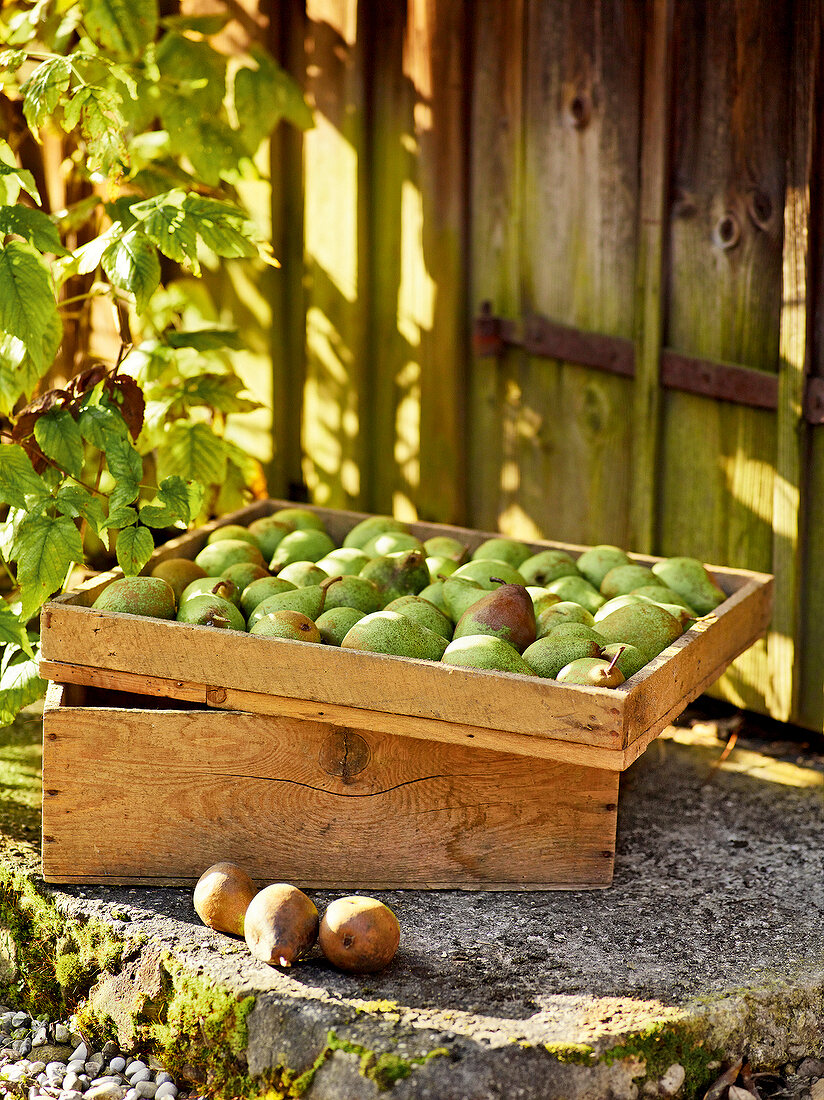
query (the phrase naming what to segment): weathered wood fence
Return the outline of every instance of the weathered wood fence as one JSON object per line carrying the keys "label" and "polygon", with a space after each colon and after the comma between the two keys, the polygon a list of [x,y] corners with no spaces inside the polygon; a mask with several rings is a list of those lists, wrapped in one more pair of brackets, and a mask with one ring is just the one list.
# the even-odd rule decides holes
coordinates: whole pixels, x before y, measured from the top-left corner
{"label": "weathered wood fence", "polygon": [[776,573],[776,609],[771,633],[725,676],[722,692],[738,704],[819,730],[824,723],[824,554],[824,388],[821,213],[821,3],[806,0],[267,0],[272,47],[304,84],[318,123],[304,138],[284,131],[272,148],[274,243],[284,265],[268,288],[273,307],[274,453],[270,489],[280,495],[306,490],[316,502],[584,543],[611,542],[642,552],[695,555],[708,562]]}

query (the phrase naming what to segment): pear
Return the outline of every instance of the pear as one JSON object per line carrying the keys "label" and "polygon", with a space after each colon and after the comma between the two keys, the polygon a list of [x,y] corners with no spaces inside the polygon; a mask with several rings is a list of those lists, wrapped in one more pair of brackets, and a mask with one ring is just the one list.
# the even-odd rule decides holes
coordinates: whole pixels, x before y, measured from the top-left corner
{"label": "pear", "polygon": [[298,611],[314,621],[324,609],[326,593],[326,586],[331,579],[327,578],[321,585],[312,585],[280,592],[269,596],[256,605],[247,618],[248,625],[250,630],[260,618],[273,611],[286,610]]}
{"label": "pear", "polygon": [[259,549],[259,544],[256,536],[249,528],[238,524],[225,524],[212,531],[207,538],[207,545],[226,539],[235,539],[243,541],[247,541]]}
{"label": "pear", "polygon": [[178,606],[181,607],[191,599],[203,595],[210,594],[219,596],[240,608],[241,591],[235,582],[225,577],[208,577],[195,580],[188,585],[181,595]]}
{"label": "pear", "polygon": [[493,537],[485,540],[474,550],[471,556],[473,560],[491,559],[506,562],[516,569],[525,561],[533,555],[532,550],[525,543],[505,537]]}
{"label": "pear", "polygon": [[455,624],[468,608],[485,594],[488,590],[475,581],[468,578],[456,576],[453,574],[445,579],[442,583],[442,597],[447,612]]}
{"label": "pear", "polygon": [[267,569],[253,563],[238,562],[228,567],[221,575],[223,579],[231,581],[236,584],[241,592],[253,581],[270,575]]}
{"label": "pear", "polygon": [[272,519],[292,526],[293,529],[313,529],[325,531],[325,523],[322,517],[308,509],[293,506],[289,506],[277,510],[271,515]]}
{"label": "pear", "polygon": [[274,518],[271,514],[253,521],[248,526],[248,530],[254,534],[257,539],[258,544],[265,561],[270,561],[282,538],[291,531],[295,529],[293,525]]}
{"label": "pear", "polygon": [[380,610],[383,605],[381,594],[374,582],[359,575],[351,575],[332,578],[326,586],[326,597],[324,605],[324,610],[340,606],[346,606],[355,608],[366,614]]}
{"label": "pear", "polygon": [[134,576],[117,579],[109,583],[92,604],[93,609],[111,612],[124,613],[170,620],[176,617],[176,602],[174,589],[163,577],[141,576]]}
{"label": "pear", "polygon": [[459,563],[447,556],[432,556],[430,555],[425,558],[430,578],[430,582],[436,581],[440,576],[447,576],[453,574],[457,569]]}
{"label": "pear", "polygon": [[453,635],[453,625],[451,619],[432,603],[419,595],[407,595],[398,598],[387,604],[384,610],[393,611],[413,619],[422,625],[450,641]]}
{"label": "pear", "polygon": [[454,623],[444,600],[444,579],[438,579],[428,585],[417,594],[433,604]]}
{"label": "pear", "polygon": [[251,582],[241,593],[240,604],[241,609],[247,619],[258,605],[265,599],[280,592],[296,590],[296,585],[279,577],[268,576]]}
{"label": "pear", "polygon": [[221,575],[229,566],[238,562],[249,562],[265,567],[265,562],[258,547],[244,540],[226,538],[213,543],[208,543],[196,556],[194,560],[199,565],[211,576]]}
{"label": "pear", "polygon": [[361,549],[370,557],[378,557],[404,550],[420,550],[425,554],[423,543],[411,532],[383,532],[370,539]]}
{"label": "pear", "polygon": [[319,584],[329,576],[327,572],[313,562],[304,560],[292,562],[278,570],[277,575],[279,579],[287,581],[297,587],[304,587],[310,584]]}
{"label": "pear", "polygon": [[693,618],[698,615],[683,597],[667,586],[660,583],[652,583],[632,590],[629,594],[650,599],[654,602],[665,604],[675,604],[680,605],[688,610]]}
{"label": "pear", "polygon": [[322,612],[315,621],[317,627],[321,637],[321,641],[329,645],[340,646],[344,637],[354,624],[364,617],[364,613],[354,608],[342,606],[331,608]]}
{"label": "pear", "polygon": [[533,602],[536,616],[540,615],[547,608],[560,602],[560,597],[556,594],[541,586],[527,586],[527,590]]}
{"label": "pear", "polygon": [[435,557],[446,557],[460,564],[465,560],[469,549],[468,545],[452,536],[436,535],[424,540],[424,548],[427,555]]}
{"label": "pear", "polygon": [[206,577],[206,571],[192,560],[178,557],[166,559],[158,563],[151,571],[151,577],[160,577],[169,583],[175,592],[175,598],[178,603],[183,591],[192,581]]}
{"label": "pear", "polygon": [[607,599],[620,595],[626,594],[639,587],[654,581],[653,574],[648,567],[635,563],[616,566],[605,575],[600,587],[601,594]]}
{"label": "pear", "polygon": [[454,631],[454,638],[485,634],[495,636],[509,643],[520,653],[536,639],[536,622],[533,602],[524,585],[502,584],[499,588],[486,594],[468,608],[457,622]]}
{"label": "pear", "polygon": [[689,557],[672,557],[656,563],[652,567],[652,573],[663,583],[683,597],[699,615],[707,615],[727,599],[727,595],[716,582],[704,564],[697,559]]}
{"label": "pear", "polygon": [[443,637],[404,615],[391,611],[382,610],[365,616],[353,625],[341,642],[341,648],[427,660],[439,661],[448,643]]}
{"label": "pear", "polygon": [[520,571],[508,563],[497,559],[474,559],[460,566],[451,576],[456,577],[461,577],[476,581],[488,590],[496,589],[499,583],[516,584],[525,586],[526,582]]}
{"label": "pear", "polygon": [[441,659],[443,663],[456,666],[533,676],[533,672],[516,649],[502,638],[487,634],[478,634],[454,639],[446,648]]}
{"label": "pear", "polygon": [[605,602],[602,606],[597,609],[594,614],[594,619],[596,623],[617,609],[633,603],[643,602],[643,598],[633,593],[628,593],[619,596],[613,597]]}
{"label": "pear", "polygon": [[589,638],[555,638],[552,634],[537,640],[524,651],[523,659],[534,672],[541,677],[554,679],[562,668],[572,661],[580,658],[601,656],[601,649],[598,643]]}
{"label": "pear", "polygon": [[224,629],[246,631],[246,624],[240,611],[232,602],[214,594],[205,594],[192,596],[181,605],[177,615],[178,622]]}
{"label": "pear", "polygon": [[579,574],[577,575],[565,575],[547,584],[548,590],[558,596],[560,601],[578,603],[592,614],[605,602],[605,598],[584,578]]}
{"label": "pear", "polygon": [[593,614],[581,605],[573,601],[560,601],[538,613],[536,617],[536,633],[539,638],[548,634],[558,625],[564,622],[579,622],[593,627],[595,620]]}
{"label": "pear", "polygon": [[315,563],[330,576],[357,575],[369,559],[368,555],[361,550],[354,547],[337,547]]}
{"label": "pear", "polygon": [[547,549],[538,552],[525,560],[518,568],[526,584],[547,587],[550,582],[567,575],[578,576],[579,572],[573,559],[567,552],[556,549]]}
{"label": "pear", "polygon": [[605,643],[604,637],[593,627],[581,622],[561,622],[552,629],[551,634],[554,638],[584,638],[592,640],[601,645]]}
{"label": "pear", "polygon": [[268,613],[257,620],[248,633],[258,636],[273,637],[284,639],[317,643],[322,641],[319,629],[314,621],[298,611],[284,609]]}
{"label": "pear", "polygon": [[376,535],[389,531],[404,532],[408,531],[408,524],[387,515],[371,515],[356,523],[344,538],[342,545],[347,548],[356,548],[361,549]]}
{"label": "pear", "polygon": [[304,561],[315,562],[336,548],[332,538],[324,531],[314,528],[299,528],[288,534],[281,540],[270,561],[269,568],[276,573],[285,566],[293,562]]}
{"label": "pear", "polygon": [[596,619],[598,632],[602,634],[607,642],[624,642],[635,646],[649,662],[683,633],[680,622],[668,611],[654,603],[634,598],[623,606],[616,608],[602,618]]}
{"label": "pear", "polygon": [[403,551],[397,555],[384,555],[371,559],[363,568],[358,576],[372,581],[378,588],[384,606],[392,600],[402,595],[417,594],[430,583],[424,550]]}
{"label": "pear", "polygon": [[618,566],[632,564],[629,556],[622,548],[609,544],[599,544],[584,551],[576,560],[576,564],[579,571],[595,588],[600,589],[603,579],[611,569]]}
{"label": "pear", "polygon": [[561,682],[583,684],[600,687],[616,687],[623,683],[625,678],[619,668],[609,661],[597,658],[583,658],[572,661],[559,671],[555,679]]}
{"label": "pear", "polygon": [[626,681],[645,666],[647,662],[641,652],[635,647],[626,643],[618,642],[603,646],[603,656],[611,661],[615,660],[615,665],[622,673]]}

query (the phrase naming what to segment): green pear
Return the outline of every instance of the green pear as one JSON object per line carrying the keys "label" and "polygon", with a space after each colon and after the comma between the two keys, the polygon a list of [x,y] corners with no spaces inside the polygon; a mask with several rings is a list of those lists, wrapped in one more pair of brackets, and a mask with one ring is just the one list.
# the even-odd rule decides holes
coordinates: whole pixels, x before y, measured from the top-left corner
{"label": "green pear", "polygon": [[387,604],[384,610],[406,615],[422,625],[450,641],[453,635],[453,625],[451,619],[436,606],[428,600],[419,595],[408,595],[399,597]]}
{"label": "green pear", "polygon": [[259,548],[258,540],[254,533],[247,527],[237,524],[227,524],[214,529],[207,538],[207,545],[219,541],[226,539],[238,539],[242,541],[247,541]]}
{"label": "green pear", "polygon": [[611,662],[615,659],[615,665],[621,672],[626,680],[642,669],[647,662],[642,653],[635,647],[626,643],[618,642],[603,646],[603,656]]}
{"label": "green pear", "polygon": [[577,575],[565,575],[547,584],[548,590],[558,596],[560,601],[578,603],[592,614],[605,602],[604,596],[579,574]]}
{"label": "green pear", "polygon": [[424,550],[404,551],[397,555],[384,555],[371,559],[363,568],[358,576],[372,581],[378,588],[384,606],[392,600],[402,595],[417,594],[430,583]]}
{"label": "green pear", "polygon": [[319,584],[324,580],[328,578],[329,574],[314,562],[302,560],[289,563],[278,570],[277,575],[279,579],[288,581],[296,587],[304,587],[310,584]]}
{"label": "green pear", "polygon": [[362,549],[374,537],[379,534],[391,531],[402,532],[408,531],[408,524],[387,515],[373,515],[367,517],[355,524],[343,539],[342,547]]}
{"label": "green pear", "polygon": [[603,579],[610,570],[620,565],[632,564],[629,556],[622,548],[609,544],[599,544],[584,551],[576,560],[576,564],[579,571],[595,588],[600,589]]}
{"label": "green pear", "polygon": [[92,604],[93,609],[110,612],[123,613],[170,620],[176,617],[176,602],[174,589],[163,577],[141,576],[134,576],[117,579],[109,583]]}
{"label": "green pear", "polygon": [[495,590],[487,593],[469,607],[455,624],[454,639],[485,634],[500,638],[510,644],[520,653],[536,639],[536,624],[534,606],[525,586],[513,584],[504,584]]}
{"label": "green pear", "polygon": [[704,564],[697,559],[689,557],[672,557],[656,563],[652,567],[653,574],[663,583],[683,597],[700,616],[707,615],[727,599],[727,595],[717,583]]}
{"label": "green pear", "polygon": [[241,631],[246,631],[246,624],[240,611],[235,604],[215,594],[207,593],[193,596],[182,603],[177,615],[177,622]]}
{"label": "green pear", "polygon": [[427,600],[435,606],[454,623],[444,600],[444,579],[439,579],[431,583],[419,592],[419,596]]}
{"label": "green pear", "polygon": [[638,596],[633,593],[629,593],[613,597],[600,606],[594,613],[594,619],[596,623],[610,614],[617,609],[633,603],[643,602],[643,597]]}
{"label": "green pear", "polygon": [[542,677],[554,679],[562,668],[573,660],[586,657],[601,657],[601,649],[598,643],[588,638],[555,638],[552,634],[538,639],[524,651],[523,659],[536,674]]}
{"label": "green pear", "polygon": [[281,592],[292,591],[296,589],[295,585],[279,577],[268,576],[251,582],[241,593],[240,606],[247,620],[256,607],[266,598]]}
{"label": "green pear", "polygon": [[324,605],[324,610],[340,606],[346,606],[358,609],[366,615],[382,609],[382,596],[374,582],[360,575],[348,575],[330,579],[326,587],[326,597]]}
{"label": "green pear", "polygon": [[552,629],[551,636],[555,638],[569,638],[576,637],[590,639],[601,645],[605,643],[604,637],[592,626],[579,622],[561,622]]}
{"label": "green pear", "polygon": [[313,529],[325,531],[325,523],[321,516],[309,509],[292,506],[287,506],[272,513],[271,518],[291,526],[295,529]]}
{"label": "green pear", "polygon": [[266,562],[270,561],[283,537],[295,529],[293,525],[276,519],[270,515],[251,521],[247,529],[254,534],[257,539],[261,552]]}
{"label": "green pear", "polygon": [[488,590],[496,589],[500,582],[525,586],[526,582],[520,571],[505,561],[489,558],[487,559],[473,559],[457,568],[451,576],[465,578],[476,581]]}
{"label": "green pear", "polygon": [[478,582],[465,577],[460,577],[453,574],[445,578],[442,584],[442,597],[446,610],[452,621],[456,623],[470,606],[485,595],[490,590],[482,586]]}
{"label": "green pear", "polygon": [[352,626],[341,642],[341,648],[434,661],[439,661],[448,643],[443,637],[404,615],[391,611],[382,610],[365,616]]}
{"label": "green pear", "polygon": [[208,577],[197,579],[188,585],[181,595],[178,606],[181,607],[191,599],[206,594],[217,595],[234,604],[237,608],[241,608],[241,591],[236,583],[225,577]]}
{"label": "green pear", "polygon": [[244,540],[236,539],[223,539],[216,542],[207,544],[195,557],[195,562],[203,568],[209,576],[216,576],[221,574],[232,565],[238,562],[249,562],[264,567],[266,564],[258,547]]}
{"label": "green pear", "polygon": [[528,558],[519,566],[519,570],[526,584],[548,587],[549,583],[564,575],[576,576],[580,575],[574,560],[567,552],[556,549],[547,549],[538,552]]}
{"label": "green pear", "polygon": [[669,587],[660,583],[644,585],[632,590],[629,594],[650,599],[654,602],[665,604],[678,604],[687,609],[694,618],[698,615],[682,596]]}
{"label": "green pear", "polygon": [[486,633],[458,638],[449,643],[441,659],[443,663],[455,666],[526,675],[533,675],[532,670],[514,647],[501,638]]}
{"label": "green pear", "polygon": [[616,566],[605,575],[600,587],[601,594],[607,599],[628,593],[640,586],[654,582],[654,578],[650,568],[636,563],[632,563]]}
{"label": "green pear", "polygon": [[270,561],[269,568],[274,572],[279,572],[281,568],[293,562],[304,561],[315,562],[336,548],[332,538],[324,531],[314,528],[299,528],[288,534],[281,540]]}
{"label": "green pear", "polygon": [[298,611],[314,621],[324,609],[327,581],[320,585],[312,585],[280,592],[269,596],[255,606],[247,618],[247,622],[250,630],[258,620],[270,612],[282,610],[291,610]]}
{"label": "green pear", "polygon": [[560,601],[538,613],[536,617],[536,633],[539,638],[548,634],[557,626],[565,622],[577,622],[593,626],[595,621],[593,614],[581,605],[573,601]]}
{"label": "green pear", "polygon": [[367,554],[370,558],[383,556],[406,550],[420,550],[425,554],[423,543],[411,532],[390,531],[377,534],[362,547],[363,552]]}
{"label": "green pear", "polygon": [[238,562],[230,566],[221,574],[222,578],[233,582],[241,592],[254,580],[269,576],[268,570],[264,567],[251,563]]}
{"label": "green pear", "polygon": [[432,556],[430,555],[425,558],[431,582],[436,581],[439,577],[453,574],[458,569],[458,562],[451,558],[446,556]]}
{"label": "green pear", "polygon": [[560,682],[581,684],[600,687],[616,687],[623,683],[625,678],[619,668],[607,660],[596,658],[583,658],[572,661],[559,671],[555,679]]}
{"label": "green pear", "polygon": [[268,613],[256,621],[254,627],[250,629],[249,633],[257,636],[274,637],[290,640],[320,643],[322,639],[319,629],[314,621],[298,611],[283,609]]}
{"label": "green pear", "polygon": [[354,608],[342,606],[330,608],[322,612],[315,621],[323,643],[339,647],[346,634],[354,624],[364,617],[364,612]]}
{"label": "green pear", "polygon": [[151,570],[151,576],[160,578],[168,582],[174,591],[176,602],[179,603],[180,596],[185,589],[192,581],[206,577],[206,571],[191,559],[172,557],[160,562]]}
{"label": "green pear", "polygon": [[446,557],[460,565],[466,558],[469,550],[468,545],[452,536],[436,535],[424,540],[424,548],[427,555],[434,557]]}
{"label": "green pear", "polygon": [[602,634],[607,642],[625,642],[636,647],[649,662],[683,633],[680,622],[659,604],[637,599],[618,607],[602,618],[596,619],[598,632]]}
{"label": "green pear", "polygon": [[369,559],[368,555],[361,550],[354,547],[337,547],[315,563],[330,576],[357,575]]}
{"label": "green pear", "polygon": [[493,537],[485,540],[473,551],[471,556],[472,560],[480,560],[489,559],[506,562],[516,569],[525,561],[533,555],[532,550],[524,543],[510,538],[502,537]]}
{"label": "green pear", "polygon": [[527,590],[533,602],[536,616],[540,614],[549,607],[554,605],[560,602],[560,597],[555,593],[551,592],[546,588],[539,586],[527,586]]}

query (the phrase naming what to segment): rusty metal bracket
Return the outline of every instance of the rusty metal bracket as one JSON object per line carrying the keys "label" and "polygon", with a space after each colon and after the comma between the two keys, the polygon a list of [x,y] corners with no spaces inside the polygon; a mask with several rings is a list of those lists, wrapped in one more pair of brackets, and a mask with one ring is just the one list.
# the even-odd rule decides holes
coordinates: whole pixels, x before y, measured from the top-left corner
{"label": "rusty metal bracket", "polygon": [[662,386],[712,398],[764,409],[776,409],[778,397],[778,375],[738,365],[712,361],[684,355],[669,349],[663,349],[661,358],[660,381]]}

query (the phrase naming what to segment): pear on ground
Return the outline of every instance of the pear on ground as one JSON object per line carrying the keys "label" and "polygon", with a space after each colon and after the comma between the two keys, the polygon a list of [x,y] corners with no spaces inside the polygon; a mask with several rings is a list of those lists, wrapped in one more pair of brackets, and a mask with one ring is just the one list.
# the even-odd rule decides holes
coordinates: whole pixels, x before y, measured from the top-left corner
{"label": "pear on ground", "polygon": [[406,550],[420,550],[426,555],[422,541],[410,532],[383,532],[370,539],[361,549],[370,557],[378,557]]}
{"label": "pear on ground", "polygon": [[110,612],[123,613],[170,620],[176,617],[176,602],[174,589],[163,577],[143,576],[134,576],[117,579],[108,584],[92,604],[93,609]]}
{"label": "pear on ground", "polygon": [[267,569],[253,563],[241,563],[230,565],[221,575],[223,579],[229,580],[236,584],[241,592],[253,581],[270,575]]}
{"label": "pear on ground", "polygon": [[293,506],[287,506],[272,513],[271,518],[291,526],[294,529],[314,529],[325,531],[325,522],[321,516],[309,509]]}
{"label": "pear on ground", "polygon": [[355,524],[345,536],[342,543],[342,547],[362,549],[374,537],[379,534],[391,531],[404,532],[408,531],[408,525],[404,522],[387,515],[373,515],[367,517]]}
{"label": "pear on ground", "polygon": [[268,576],[251,582],[241,593],[240,604],[241,609],[247,619],[258,605],[265,599],[278,593],[295,590],[296,586],[290,582],[279,577]]}
{"label": "pear on ground", "polygon": [[532,549],[524,543],[507,537],[492,537],[483,541],[472,553],[471,558],[475,560],[489,559],[506,562],[516,569],[525,561],[533,555]]}
{"label": "pear on ground", "polygon": [[501,638],[486,633],[458,638],[449,643],[441,659],[443,663],[460,667],[525,675],[534,675],[532,670],[517,649]]}
{"label": "pear on ground", "polygon": [[406,615],[432,631],[439,634],[448,641],[452,640],[453,632],[453,624],[450,618],[431,602],[419,595],[407,595],[398,598],[387,604],[384,610]]}
{"label": "pear on ground", "polygon": [[340,606],[346,606],[358,609],[365,614],[370,614],[381,609],[383,605],[381,594],[373,581],[359,575],[349,575],[332,578],[326,586],[326,595],[324,610]]}
{"label": "pear on ground", "polygon": [[321,585],[312,585],[280,592],[269,596],[256,605],[247,618],[248,625],[250,630],[260,618],[273,611],[286,610],[298,611],[315,621],[324,609],[326,594],[326,586],[331,579],[327,578]]}
{"label": "pear on ground", "polygon": [[577,622],[592,626],[596,623],[593,614],[580,604],[573,601],[559,601],[538,613],[536,617],[536,632],[538,639],[550,633],[554,628],[562,623]]}
{"label": "pear on ground", "polygon": [[288,564],[301,561],[316,562],[334,549],[335,545],[331,537],[324,531],[314,528],[299,528],[285,536],[280,542],[269,563],[270,571],[277,573]]}
{"label": "pear on ground", "polygon": [[440,660],[447,645],[445,638],[406,616],[393,611],[382,610],[365,616],[353,625],[341,642],[341,648],[434,661]]}
{"label": "pear on ground", "polygon": [[652,573],[663,583],[683,597],[700,616],[707,615],[727,599],[727,595],[720,587],[704,564],[694,557],[669,557],[652,565]]}
{"label": "pear on ground", "polygon": [[268,613],[257,620],[249,632],[255,636],[274,637],[282,639],[318,643],[322,641],[321,635],[318,627],[314,621],[305,615],[297,611],[285,609]]}
{"label": "pear on ground", "polygon": [[169,583],[174,591],[176,600],[179,602],[181,594],[192,581],[207,577],[206,571],[191,559],[175,557],[159,562],[151,571],[151,576],[161,578]]}
{"label": "pear on ground", "polygon": [[251,543],[241,539],[226,538],[206,545],[196,556],[194,560],[199,565],[211,576],[220,575],[233,564],[240,562],[252,563],[264,567],[266,564],[259,548]]}
{"label": "pear on ground", "polygon": [[249,531],[253,533],[257,539],[260,550],[266,562],[270,561],[277,547],[284,536],[294,529],[293,525],[274,518],[271,514],[253,521],[248,526]]}
{"label": "pear on ground", "polygon": [[242,614],[236,605],[216,594],[207,593],[193,596],[182,603],[177,615],[177,622],[223,629],[246,631],[246,624]]}
{"label": "pear on ground", "polygon": [[497,637],[509,643],[520,653],[536,639],[536,621],[533,602],[525,586],[516,584],[503,584],[496,589],[487,593],[467,609],[455,625],[454,638],[485,634]]}
{"label": "pear on ground", "polygon": [[314,562],[303,560],[292,562],[278,570],[277,575],[280,579],[285,580],[297,587],[304,587],[311,584],[320,584],[324,580],[328,578],[329,574]]}
{"label": "pear on ground", "polygon": [[611,544],[599,544],[584,551],[576,560],[576,564],[579,571],[595,588],[600,589],[605,576],[611,569],[621,565],[631,564],[632,560],[625,550]]}
{"label": "pear on ground", "polygon": [[241,592],[237,584],[230,579],[222,576],[211,577],[200,578],[190,583],[181,594],[178,607],[182,607],[192,598],[208,594],[217,595],[240,608]]}
{"label": "pear on ground", "polygon": [[562,602],[574,602],[578,603],[592,614],[605,602],[605,598],[584,578],[580,574],[562,576],[551,582],[546,586],[549,591],[557,595]]}
{"label": "pear on ground", "polygon": [[364,612],[350,607],[341,606],[324,610],[315,621],[323,643],[339,647],[344,637],[354,624],[364,617]]}
{"label": "pear on ground", "polygon": [[369,556],[359,549],[354,547],[338,547],[315,563],[325,571],[328,576],[334,576],[357,575],[369,560]]}
{"label": "pear on ground", "polygon": [[583,684],[589,686],[612,688],[624,683],[625,678],[617,666],[609,661],[601,658],[581,658],[573,661],[560,670],[556,678],[557,682]]}
{"label": "pear on ground", "polygon": [[359,576],[373,582],[379,591],[383,606],[402,595],[417,594],[430,583],[429,573],[426,565],[424,550],[402,551],[395,555],[384,555],[371,559],[363,568]]}
{"label": "pear on ground", "polygon": [[259,544],[256,535],[248,527],[237,524],[225,524],[213,530],[207,538],[207,544],[211,544],[215,542],[227,539],[233,539],[250,542],[253,545],[259,548]]}
{"label": "pear on ground", "polygon": [[452,536],[442,535],[436,535],[424,540],[424,548],[427,555],[435,557],[447,557],[459,564],[466,560],[469,549],[467,544]]}
{"label": "pear on ground", "polygon": [[602,618],[596,619],[598,633],[602,634],[607,642],[625,642],[634,646],[650,661],[684,633],[680,623],[669,611],[657,604],[639,599],[635,599],[613,610]]}
{"label": "pear on ground", "polygon": [[601,656],[601,648],[598,643],[589,638],[557,637],[550,635],[538,639],[524,651],[523,659],[536,674],[544,678],[554,679],[562,668],[572,661],[580,658]]}
{"label": "pear on ground", "polygon": [[635,647],[627,643],[617,642],[603,646],[603,656],[612,662],[614,658],[616,667],[621,671],[627,681],[648,663],[642,653]]}
{"label": "pear on ground", "polygon": [[649,568],[634,562],[627,564],[616,566],[605,575],[600,587],[601,594],[607,599],[629,593],[640,586],[654,582],[654,576]]}
{"label": "pear on ground", "polygon": [[460,566],[451,576],[460,577],[476,581],[487,590],[493,590],[497,588],[499,583],[515,584],[526,586],[526,582],[520,571],[505,561],[490,558],[486,559],[473,559]]}
{"label": "pear on ground", "polygon": [[537,552],[528,558],[519,566],[519,570],[526,584],[547,587],[549,583],[563,576],[569,575],[576,576],[580,575],[574,560],[566,551],[555,549],[548,549]]}
{"label": "pear on ground", "polygon": [[455,624],[468,608],[484,596],[489,589],[482,587],[480,583],[469,578],[456,576],[454,574],[445,578],[442,584],[442,597],[447,612]]}

